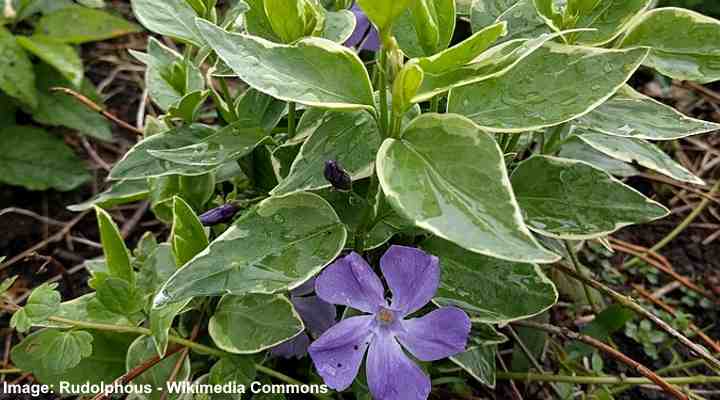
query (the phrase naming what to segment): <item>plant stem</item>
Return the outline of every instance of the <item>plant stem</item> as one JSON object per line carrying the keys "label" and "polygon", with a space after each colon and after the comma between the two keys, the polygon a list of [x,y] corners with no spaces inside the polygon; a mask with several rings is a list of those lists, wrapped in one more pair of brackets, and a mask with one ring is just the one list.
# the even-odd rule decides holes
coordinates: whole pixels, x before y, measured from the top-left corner
{"label": "plant stem", "polygon": [[143,131],[122,120],[113,114],[109,112],[87,97],[71,89],[62,87],[51,87],[50,92],[60,92],[71,96],[91,110],[98,113],[119,126],[123,128],[139,135],[144,135]]}
{"label": "plant stem", "polygon": [[632,368],[656,384],[664,389],[664,391],[670,394],[677,399],[682,400],[688,400],[688,397],[679,391],[665,380],[643,365],[624,354],[614,349],[610,346],[592,337],[575,332],[566,328],[558,327],[552,325],[536,323],[528,321],[516,321],[514,325],[536,329],[555,334],[565,337],[569,339],[579,341],[594,347],[610,356],[616,360]]}
{"label": "plant stem", "polygon": [[22,370],[15,368],[12,368],[8,369],[0,369],[0,375],[11,374],[19,374],[23,372]]}
{"label": "plant stem", "polygon": [[288,135],[291,139],[295,136],[296,132],[296,102],[288,102]]}
{"label": "plant stem", "polygon": [[[542,374],[546,374],[546,373],[536,358],[525,344],[512,326],[507,326],[508,330],[513,338],[519,346],[526,357],[537,371]],[[559,397],[557,398],[562,398],[562,395],[558,389],[554,384],[550,383],[550,387],[554,393]]]}
{"label": "plant stem", "polygon": [[652,313],[648,311],[633,299],[622,294],[591,278],[579,274],[561,264],[555,263],[553,267],[573,278],[587,284],[591,287],[609,296],[615,301],[625,307],[648,319],[660,328],[689,348],[692,351],[708,362],[711,367],[717,371],[720,371],[720,361],[714,357],[705,349],[690,340],[667,323]]}
{"label": "plant stem", "polygon": [[436,95],[431,99],[430,108],[430,112],[435,113],[439,113],[440,111],[440,107],[441,97],[440,95]]}
{"label": "plant stem", "polygon": [[[719,179],[700,203],[680,224],[661,240],[650,249],[651,252],[656,252],[663,248],[672,241],[686,229],[693,222],[694,222],[709,205],[711,203],[711,199],[720,191],[720,179]],[[623,268],[634,266],[640,261],[640,257],[636,257],[623,264]]]}
{"label": "plant stem", "polygon": [[382,138],[386,138],[389,137],[388,126],[388,106],[387,83],[387,73],[386,53],[383,46],[378,53],[378,61],[377,65],[378,69],[379,89],[379,105],[380,113],[379,111],[380,118],[379,125]]}
{"label": "plant stem", "polygon": [[[131,333],[146,336],[152,336],[152,332],[148,328],[97,323],[67,319],[60,317],[52,316],[48,318],[49,321],[78,328],[105,331],[110,331],[120,333]],[[169,334],[168,341],[195,350],[196,352],[220,358],[230,355],[230,353],[176,336]],[[290,384],[298,385],[302,385],[303,383],[293,378],[287,376],[279,372],[259,364],[255,364],[255,368],[259,371],[267,375]],[[320,394],[313,394],[318,398],[324,400],[332,400],[331,396]]]}
{"label": "plant stem", "polygon": [[[570,256],[571,261],[574,268],[577,273],[583,276],[585,276],[576,254],[569,241],[565,239],[563,242],[567,252]],[[583,289],[585,293],[588,303],[593,311],[594,314],[597,315],[601,312],[592,297],[592,294],[587,284],[582,283]]]}
{"label": "plant stem", "polygon": [[516,133],[514,134],[510,134],[511,136],[509,141],[504,149],[504,153],[506,154],[514,151],[520,139],[520,134]]}
{"label": "plant stem", "polygon": [[[637,377],[596,376],[573,376],[531,373],[517,372],[507,372],[497,371],[497,379],[504,380],[513,380],[529,382],[548,382],[595,385],[639,385],[654,384],[654,382],[647,378]],[[714,377],[702,375],[687,377],[662,377],[661,379],[670,384],[675,385],[705,384],[714,383],[720,383],[720,377]]]}

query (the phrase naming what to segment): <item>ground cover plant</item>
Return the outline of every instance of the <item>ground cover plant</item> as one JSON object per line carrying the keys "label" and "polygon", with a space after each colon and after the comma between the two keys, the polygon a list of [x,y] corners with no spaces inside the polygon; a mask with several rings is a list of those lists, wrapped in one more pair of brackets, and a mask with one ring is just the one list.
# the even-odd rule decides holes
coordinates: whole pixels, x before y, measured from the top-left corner
{"label": "ground cover plant", "polygon": [[71,89],[100,102],[94,86],[84,76],[83,61],[76,47],[82,44],[108,39],[139,31],[140,27],[117,16],[96,8],[103,2],[91,1],[75,3],[69,0],[3,0],[3,12],[0,16],[0,49],[2,56],[0,64],[0,144],[4,148],[13,150],[12,154],[5,153],[0,159],[0,167],[4,172],[0,178],[3,183],[22,186],[34,190],[56,189],[65,191],[74,189],[90,180],[90,174],[86,172],[81,161],[67,145],[46,130],[50,127],[69,128],[93,139],[111,141],[110,124],[102,116],[54,89],[60,87]]}
{"label": "ground cover plant", "polygon": [[[143,130],[130,126],[81,95],[78,86],[64,86],[74,107],[91,107],[143,137],[109,169],[109,189],[69,209],[96,216],[103,256],[88,262],[90,293],[64,301],[55,282],[40,285],[20,304],[7,294],[4,307],[13,313],[9,324],[22,338],[9,353],[7,373],[32,373],[36,382],[62,387],[61,395],[83,395],[82,383],[132,383],[148,387],[131,399],[207,398],[158,390],[170,381],[222,384],[283,383],[286,393],[217,393],[209,398],[472,399],[509,380],[509,395],[523,398],[515,383],[540,382],[527,398],[614,399],[645,385],[661,398],[698,399],[719,380],[718,343],[666,303],[643,304],[615,290],[605,268],[588,269],[581,261],[603,265],[615,250],[635,255],[622,268],[657,278],[646,269],[655,266],[687,289],[683,302],[692,307],[717,308],[718,298],[712,291],[678,275],[657,252],[684,231],[715,199],[719,185],[711,174],[700,177],[664,152],[668,143],[720,130],[719,124],[691,117],[638,91],[630,82],[643,74],[656,74],[696,86],[720,80],[720,21],[677,7],[653,8],[654,1],[540,0],[397,0],[393,1],[241,0],[132,0],[132,10],[139,23],[152,33],[145,50],[131,50],[131,56],[146,67],[144,85],[159,115],[146,115]],[[655,195],[629,185],[625,179],[647,172],[704,195],[692,214],[650,250],[615,238],[621,229],[664,219],[672,213]],[[170,229],[144,233],[131,250],[109,209],[145,199],[155,217]],[[568,318],[584,319],[580,330],[549,322],[563,295]],[[620,332],[642,348],[642,360],[612,337]],[[672,352],[672,364],[661,369],[646,363]],[[543,361],[548,345],[553,348],[553,364]],[[513,351],[509,371],[500,353]],[[6,293],[16,281],[10,277],[0,288]]]}

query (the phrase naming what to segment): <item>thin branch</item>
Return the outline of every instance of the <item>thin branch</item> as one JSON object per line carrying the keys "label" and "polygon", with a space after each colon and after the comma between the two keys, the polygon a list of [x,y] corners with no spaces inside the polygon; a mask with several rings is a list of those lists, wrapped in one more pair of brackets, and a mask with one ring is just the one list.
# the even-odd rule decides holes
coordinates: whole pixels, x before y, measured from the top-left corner
{"label": "thin branch", "polygon": [[[512,326],[508,326],[508,331],[519,346],[526,357],[531,363],[536,370],[542,374],[546,373],[538,361],[520,337]],[[562,395],[559,390],[552,382],[549,386],[550,386],[553,392],[561,399]]]}
{"label": "thin branch", "polygon": [[[638,249],[638,246],[634,246],[616,239],[610,238],[612,248],[638,257],[653,267],[673,278],[687,288],[703,296],[712,301],[717,303],[718,299],[715,295],[692,282],[689,278],[683,276],[676,272],[665,258],[661,256],[654,251],[648,250],[644,252]],[[650,258],[653,253],[655,258]]]}
{"label": "thin branch", "polygon": [[596,348],[600,350],[618,361],[623,363],[634,369],[640,374],[644,376],[654,383],[661,387],[668,393],[680,400],[688,400],[687,396],[679,391],[665,380],[649,369],[626,355],[614,349],[608,345],[592,337],[578,333],[568,329],[547,324],[543,324],[527,321],[516,321],[514,325],[527,327],[544,331],[558,335],[572,340],[579,341]]}
{"label": "thin branch", "polygon": [[[661,308],[673,316],[677,315],[675,309],[650,293],[641,286],[637,285],[632,285],[635,290],[644,298]],[[691,330],[709,347],[716,353],[720,353],[720,344],[715,341],[706,335],[698,326],[692,323],[687,327]]]}
{"label": "thin branch", "polygon": [[144,135],[143,130],[137,128],[119,118],[106,110],[85,96],[72,90],[72,89],[61,87],[54,87],[50,88],[50,92],[59,92],[64,93],[73,97],[92,111],[96,112],[123,128],[139,135]]}
{"label": "thin branch", "polygon": [[18,255],[5,262],[0,265],[0,271],[27,257],[37,251],[43,248],[49,244],[60,240],[79,222],[90,212],[88,211],[82,213],[68,223],[56,233],[48,238],[24,251]]}
{"label": "thin branch", "polygon": [[[570,257],[573,266],[576,272],[581,275],[584,275],[583,271],[576,254],[569,241],[565,239],[563,242],[566,250]],[[582,283],[582,286],[588,302],[594,314],[597,315],[601,312],[592,297],[590,289],[586,284]]]}
{"label": "thin branch", "polygon": [[664,321],[647,310],[631,298],[621,294],[601,283],[593,279],[578,274],[569,268],[557,263],[552,266],[574,279],[585,283],[599,291],[611,297],[611,298],[625,307],[648,319],[660,328],[692,350],[695,353],[707,361],[716,371],[720,370],[720,361],[711,355],[707,350],[693,342]]}
{"label": "thin branch", "polygon": [[[143,362],[115,380],[113,384],[120,385],[126,385],[133,380],[165,359],[186,348],[182,346],[177,346],[166,353],[165,356],[161,357],[157,355]],[[109,398],[108,393],[101,391],[91,399],[94,400],[108,400]]]}
{"label": "thin branch", "polygon": [[[548,382],[595,385],[641,385],[654,384],[649,378],[637,377],[607,376],[575,376],[561,375],[543,374],[520,372],[506,372],[498,371],[496,377],[500,380],[513,380],[529,382]],[[683,377],[660,377],[669,384],[680,386],[696,384],[705,384],[720,383],[720,377],[714,377],[703,375]]]}
{"label": "thin branch", "polygon": [[[713,198],[720,190],[720,181],[719,179],[708,193],[708,197],[704,197],[701,201],[685,219],[674,229],[666,236],[652,247],[650,250],[656,252],[663,248],[672,241],[690,225],[694,221],[699,217],[706,208],[710,205],[711,201],[709,198]],[[636,264],[641,260],[637,257],[624,264],[624,267],[629,267]]]}

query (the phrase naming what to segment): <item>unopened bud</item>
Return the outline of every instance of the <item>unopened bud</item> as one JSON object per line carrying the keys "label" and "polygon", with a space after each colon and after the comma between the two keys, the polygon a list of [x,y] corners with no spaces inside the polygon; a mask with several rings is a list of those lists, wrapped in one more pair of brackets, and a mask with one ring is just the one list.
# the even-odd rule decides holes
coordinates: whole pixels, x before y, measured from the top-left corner
{"label": "unopened bud", "polygon": [[329,160],[325,162],[324,176],[328,182],[330,182],[333,187],[338,190],[345,191],[350,191],[352,188],[352,179],[350,175],[344,170],[336,160]]}
{"label": "unopened bud", "polygon": [[238,207],[232,204],[226,204],[210,210],[204,213],[200,217],[200,222],[205,226],[212,226],[220,224],[228,221],[232,219],[234,215],[239,211]]}

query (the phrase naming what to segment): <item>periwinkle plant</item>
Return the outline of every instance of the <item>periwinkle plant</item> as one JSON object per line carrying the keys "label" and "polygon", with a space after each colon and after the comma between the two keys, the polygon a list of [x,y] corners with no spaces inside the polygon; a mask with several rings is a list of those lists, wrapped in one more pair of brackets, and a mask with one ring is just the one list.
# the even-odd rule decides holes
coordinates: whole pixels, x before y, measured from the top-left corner
{"label": "periwinkle plant", "polygon": [[[542,268],[558,263],[574,265],[573,251],[585,240],[602,239],[624,227],[663,218],[669,210],[620,181],[644,168],[693,185],[705,183],[652,144],[718,130],[720,126],[688,117],[634,90],[626,83],[641,65],[678,80],[718,81],[720,22],[680,8],[650,9],[652,0],[606,3],[569,0],[561,9],[551,0],[477,1],[462,9],[452,0],[381,0],[335,1],[297,0],[238,0],[220,8],[215,0],[132,0],[133,11],[145,27],[167,39],[150,39],[146,53],[132,52],[147,68],[148,93],[164,115],[148,119],[143,138],[110,171],[111,188],[90,203],[96,206],[105,258],[88,263],[94,292],[63,304],[51,285],[38,288],[13,318],[13,326],[23,331],[39,327],[12,350],[13,364],[47,384],[63,379],[109,383],[142,360],[164,355],[177,343],[195,351],[173,354],[167,363],[180,368],[153,367],[142,379],[248,383],[256,379],[323,382],[337,391],[350,390],[359,398],[424,400],[430,395],[432,381],[452,364],[469,373],[453,381],[494,386],[497,345],[506,339],[494,327],[544,313],[558,301],[558,290]],[[166,242],[148,233],[131,254],[110,215],[101,208],[147,198],[158,218],[173,225]],[[453,43],[458,18],[471,21],[472,34]],[[77,357],[49,362],[58,342]],[[301,369],[284,370],[283,356],[301,357]],[[369,262],[378,259],[390,296]],[[183,49],[182,55],[165,43],[173,38]],[[703,32],[691,41],[677,32]],[[210,338],[191,337],[206,327]]]}

